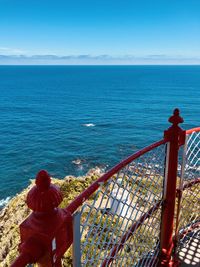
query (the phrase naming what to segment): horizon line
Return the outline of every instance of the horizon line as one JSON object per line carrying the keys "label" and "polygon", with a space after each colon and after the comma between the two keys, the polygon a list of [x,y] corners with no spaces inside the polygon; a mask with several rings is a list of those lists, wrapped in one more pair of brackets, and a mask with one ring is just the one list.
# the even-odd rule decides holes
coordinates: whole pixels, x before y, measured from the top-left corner
{"label": "horizon line", "polygon": [[194,64],[196,63],[188,64],[165,64],[167,63],[153,64],[154,63],[150,64],[1,64],[0,62],[0,66],[51,66],[62,66],[60,67],[69,66],[73,66],[71,67],[80,66],[200,66],[200,63]]}
{"label": "horizon line", "polygon": [[140,55],[136,56],[128,54],[124,55],[105,55],[107,54],[95,55],[85,54],[60,56],[47,54],[39,55],[10,55],[0,54],[0,65],[67,65],[112,65],[156,65],[200,65],[200,56],[167,55],[163,54],[158,54],[146,55],[142,56]]}

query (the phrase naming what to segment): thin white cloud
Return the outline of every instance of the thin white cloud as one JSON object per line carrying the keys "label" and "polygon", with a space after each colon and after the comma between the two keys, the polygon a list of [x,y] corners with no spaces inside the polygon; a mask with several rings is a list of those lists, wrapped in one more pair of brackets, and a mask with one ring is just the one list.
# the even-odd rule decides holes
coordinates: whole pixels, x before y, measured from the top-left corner
{"label": "thin white cloud", "polygon": [[19,55],[26,54],[27,52],[27,51],[16,48],[5,47],[1,47],[0,45],[0,54],[7,55]]}
{"label": "thin white cloud", "polygon": [[145,64],[150,65],[184,65],[188,64],[195,65],[200,65],[200,56],[194,57],[186,57],[178,55],[177,56],[163,55],[154,55],[156,54],[143,56],[125,55],[118,56],[102,55],[90,55],[86,54],[78,55],[68,55],[64,56],[48,55],[36,55],[28,56],[23,54],[7,55],[4,53],[0,53],[0,65],[6,64],[13,65],[11,64],[18,65],[38,65],[42,64],[47,65],[102,65],[145,65]]}

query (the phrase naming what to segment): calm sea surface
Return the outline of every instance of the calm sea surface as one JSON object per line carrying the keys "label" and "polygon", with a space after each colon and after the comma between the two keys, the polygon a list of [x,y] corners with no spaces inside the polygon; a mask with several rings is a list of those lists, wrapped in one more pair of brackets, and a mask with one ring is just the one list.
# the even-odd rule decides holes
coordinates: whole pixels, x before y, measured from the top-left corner
{"label": "calm sea surface", "polygon": [[18,192],[29,183],[29,179],[34,177],[40,169],[47,169],[52,176],[61,178],[69,174],[78,175],[85,174],[91,167],[109,168],[133,152],[161,138],[164,130],[169,126],[167,120],[175,107],[179,107],[185,120],[183,128],[190,128],[200,125],[200,66],[0,66],[0,112],[1,116],[0,137],[0,201]]}

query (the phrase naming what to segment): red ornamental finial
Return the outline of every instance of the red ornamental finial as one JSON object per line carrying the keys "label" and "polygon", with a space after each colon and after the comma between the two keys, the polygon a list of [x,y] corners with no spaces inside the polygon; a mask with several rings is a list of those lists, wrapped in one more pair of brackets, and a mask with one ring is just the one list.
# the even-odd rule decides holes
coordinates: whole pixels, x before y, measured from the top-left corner
{"label": "red ornamental finial", "polygon": [[51,183],[51,180],[49,175],[45,170],[41,170],[37,175],[36,177],[36,181],[35,182],[38,188],[42,191],[44,191],[48,189]]}
{"label": "red ornamental finial", "polygon": [[62,201],[62,195],[59,188],[51,183],[51,180],[49,175],[44,169],[37,174],[35,183],[37,184],[28,192],[27,199],[26,201],[29,208],[36,212],[46,212],[53,211]]}
{"label": "red ornamental finial", "polygon": [[174,125],[172,126],[176,126],[180,123],[183,123],[184,122],[183,118],[179,116],[179,109],[177,108],[175,109],[174,110],[173,115],[170,117],[168,121]]}

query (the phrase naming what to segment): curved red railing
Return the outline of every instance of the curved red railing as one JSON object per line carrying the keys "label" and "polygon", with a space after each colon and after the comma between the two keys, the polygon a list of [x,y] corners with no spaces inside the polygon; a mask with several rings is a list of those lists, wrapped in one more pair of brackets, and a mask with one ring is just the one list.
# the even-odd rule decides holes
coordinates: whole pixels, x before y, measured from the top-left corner
{"label": "curved red railing", "polygon": [[[63,210],[69,214],[73,214],[85,201],[89,199],[91,195],[95,193],[102,184],[103,183],[105,183],[121,170],[129,164],[143,155],[152,150],[158,147],[167,143],[168,142],[167,138],[164,138],[144,148],[133,154],[127,158],[116,165],[107,172],[94,182],[86,189],[81,193],[65,208]],[[136,230],[143,222],[145,220],[150,217],[153,213],[155,211],[160,207],[161,201],[156,204],[147,212],[131,227],[131,231]],[[11,266],[12,267],[25,267],[28,262],[28,255],[23,253],[22,252],[19,256]],[[125,241],[131,234],[129,231],[122,237],[122,241]],[[113,249],[112,254],[115,254],[122,248],[123,244],[119,249],[116,247]]]}
{"label": "curved red railing", "polygon": [[184,183],[183,190],[184,190],[188,188],[192,187],[192,186],[197,184],[200,183],[200,178],[197,178],[193,180],[185,184]]}
{"label": "curved red railing", "polygon": [[191,134],[193,132],[199,132],[200,131],[200,127],[196,127],[188,130],[186,130],[186,134]]}
{"label": "curved red railing", "polygon": [[[184,159],[183,164],[184,170],[181,176],[181,181],[180,186],[177,190],[177,201],[178,199],[177,208],[176,226],[174,238],[174,256],[179,259],[179,251],[182,245],[182,241],[186,235],[193,231],[194,234],[195,229],[200,228],[200,222],[198,216],[198,212],[192,211],[195,210],[195,206],[200,194],[199,186],[197,187],[198,184],[200,184],[200,180],[198,172],[196,173],[189,169],[187,164],[191,164],[190,160],[186,163]],[[199,146],[200,142],[199,137],[200,127],[196,127],[186,131],[187,141],[185,145],[184,151],[186,162],[191,156],[192,150],[195,149],[194,158],[199,159],[199,152],[200,148]],[[191,214],[192,218],[193,216],[192,214],[197,214],[191,221],[185,220],[184,214]],[[193,178],[188,178],[188,173],[185,173],[186,170],[192,173]],[[183,203],[188,202],[187,207]],[[185,256],[187,259],[187,254]],[[195,263],[193,262],[192,266]]]}
{"label": "curved red railing", "polygon": [[127,158],[112,168],[102,176],[98,179],[90,186],[85,190],[73,201],[68,205],[65,209],[71,213],[74,213],[83,203],[84,202],[99,188],[102,183],[104,183],[109,180],[112,176],[118,172],[130,163],[144,154],[166,143],[167,143],[167,139],[163,139],[159,141],[154,143],[151,145],[141,150],[140,150]]}

